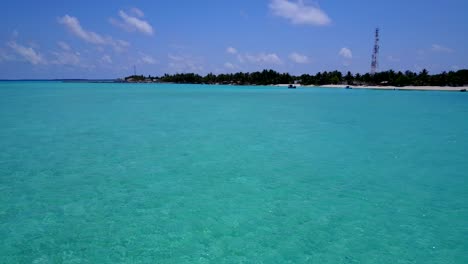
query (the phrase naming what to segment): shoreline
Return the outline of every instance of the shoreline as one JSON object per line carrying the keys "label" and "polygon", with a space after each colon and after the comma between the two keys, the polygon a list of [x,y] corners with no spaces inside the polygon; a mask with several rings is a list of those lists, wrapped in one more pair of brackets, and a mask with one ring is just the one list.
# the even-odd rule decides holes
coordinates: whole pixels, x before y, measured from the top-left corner
{"label": "shoreline", "polygon": [[[438,91],[461,92],[467,92],[468,86],[404,86],[400,87],[394,86],[379,86],[357,85],[348,85],[340,84],[334,85],[330,84],[324,85],[310,85],[292,84],[296,87],[305,88],[318,88],[341,89],[357,89],[380,90],[387,90],[410,91]],[[221,85],[244,86],[266,86],[283,87],[287,88],[290,84],[274,84],[266,85],[244,84],[221,84],[217,83],[213,84],[201,83],[186,83],[166,82],[162,82],[146,81],[148,82],[114,80],[98,79],[94,80],[80,79],[41,79],[39,80],[19,79],[17,80],[0,80],[0,82],[8,82],[13,81],[13,82],[36,81],[51,81],[67,83],[103,83],[126,84],[189,84],[212,85]]]}
{"label": "shoreline", "polygon": [[[452,87],[450,86],[405,86],[401,87],[391,86],[372,86],[340,85],[322,85],[318,86],[312,85],[302,85],[298,84],[294,86],[308,88],[335,88],[344,89],[348,87],[351,89],[359,89],[382,90],[393,90],[416,91],[449,91],[462,92],[467,90],[468,88],[467,86]],[[288,87],[289,84],[279,84],[274,86],[284,87]]]}
{"label": "shoreline", "polygon": [[[396,90],[417,91],[455,91],[459,92],[464,89],[466,90],[468,87],[461,86],[461,87],[439,86],[405,86],[401,87],[393,86],[354,86],[350,85],[349,87],[353,89],[364,89],[385,90]],[[331,88],[345,88],[348,86],[346,85],[324,85],[324,87]]]}

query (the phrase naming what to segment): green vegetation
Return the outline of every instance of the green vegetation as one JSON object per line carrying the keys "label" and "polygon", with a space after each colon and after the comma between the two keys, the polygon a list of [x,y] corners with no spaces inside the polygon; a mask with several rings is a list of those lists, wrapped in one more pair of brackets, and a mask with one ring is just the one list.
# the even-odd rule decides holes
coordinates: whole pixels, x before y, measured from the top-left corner
{"label": "green vegetation", "polygon": [[170,75],[166,74],[160,77],[156,77],[137,75],[126,77],[124,81],[131,82],[160,82],[206,84],[225,84],[248,85],[268,85],[298,83],[304,85],[317,85],[336,84],[359,85],[405,86],[459,86],[468,85],[468,69],[456,71],[445,72],[438,74],[431,75],[425,69],[419,73],[415,73],[410,71],[402,72],[396,72],[392,70],[377,73],[373,75],[367,73],[363,75],[348,72],[344,75],[338,71],[326,72],[328,71],[320,72],[315,75],[304,74],[299,76],[293,76],[287,73],[281,73],[271,70],[264,70],[260,72],[245,73],[223,74],[216,75],[211,73],[203,76],[193,73],[187,73]]}
{"label": "green vegetation", "polygon": [[374,75],[367,73],[363,75],[357,74],[353,75],[350,71],[343,77],[339,71],[318,73],[314,76],[306,74],[299,77],[301,84],[308,85],[340,84],[357,85],[370,85],[393,86],[462,86],[468,84],[468,70],[460,70],[456,72],[451,71],[433,75],[429,75],[428,71],[424,69],[419,73],[415,73],[410,71],[402,72],[396,72],[392,70],[377,73]]}
{"label": "green vegetation", "polygon": [[158,80],[160,78],[156,77],[153,77],[150,75],[146,77],[142,75],[132,75],[127,77],[126,78],[125,76],[124,81],[129,82],[153,82]]}
{"label": "green vegetation", "polygon": [[226,84],[249,85],[261,85],[284,84],[290,83],[294,82],[294,77],[286,73],[279,73],[275,71],[271,70],[263,70],[262,72],[244,73],[241,72],[233,74],[223,74],[215,75],[210,73],[203,77],[197,74],[190,73],[188,74],[180,74],[170,75],[166,74],[159,79],[163,82],[186,83]]}

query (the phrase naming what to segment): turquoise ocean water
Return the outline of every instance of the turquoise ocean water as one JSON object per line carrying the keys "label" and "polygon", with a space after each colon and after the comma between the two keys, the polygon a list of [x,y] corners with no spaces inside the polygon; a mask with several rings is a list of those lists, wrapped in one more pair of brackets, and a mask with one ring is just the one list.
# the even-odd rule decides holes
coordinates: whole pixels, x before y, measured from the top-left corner
{"label": "turquoise ocean water", "polygon": [[0,82],[0,263],[357,263],[468,263],[468,95],[454,92],[416,92],[331,89],[289,89],[276,87],[242,87],[195,85],[63,83],[57,82]]}

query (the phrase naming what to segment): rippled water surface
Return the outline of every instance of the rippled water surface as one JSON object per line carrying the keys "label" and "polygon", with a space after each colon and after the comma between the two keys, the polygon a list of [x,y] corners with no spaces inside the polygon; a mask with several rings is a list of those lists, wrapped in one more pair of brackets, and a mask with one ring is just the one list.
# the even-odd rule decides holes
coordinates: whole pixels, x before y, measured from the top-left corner
{"label": "rippled water surface", "polygon": [[0,82],[0,263],[461,263],[468,263],[468,96],[460,93],[440,92],[369,91],[337,89],[289,89],[274,87],[242,87],[195,85],[62,83],[58,82]]}

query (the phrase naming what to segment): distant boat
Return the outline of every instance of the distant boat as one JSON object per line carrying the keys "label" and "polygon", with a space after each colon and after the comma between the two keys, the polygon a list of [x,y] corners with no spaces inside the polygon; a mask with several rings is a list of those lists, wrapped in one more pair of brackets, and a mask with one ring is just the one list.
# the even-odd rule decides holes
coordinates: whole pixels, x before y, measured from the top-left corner
{"label": "distant boat", "polygon": [[461,89],[460,92],[466,92],[468,90],[464,89]]}
{"label": "distant boat", "polygon": [[296,86],[295,86],[291,84],[287,87],[290,89],[296,89]]}
{"label": "distant boat", "polygon": [[352,89],[352,87],[348,86],[346,86],[345,89]]}

